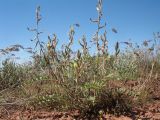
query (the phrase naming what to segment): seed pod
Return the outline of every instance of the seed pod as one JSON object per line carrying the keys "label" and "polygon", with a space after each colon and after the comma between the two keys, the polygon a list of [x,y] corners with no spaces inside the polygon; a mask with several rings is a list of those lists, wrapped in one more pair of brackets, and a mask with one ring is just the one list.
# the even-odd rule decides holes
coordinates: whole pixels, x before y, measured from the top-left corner
{"label": "seed pod", "polygon": [[79,50],[78,50],[77,54],[77,58],[80,59],[81,58],[81,54]]}
{"label": "seed pod", "polygon": [[117,57],[120,51],[119,46],[119,42],[116,42],[115,50],[116,52],[115,54]]}

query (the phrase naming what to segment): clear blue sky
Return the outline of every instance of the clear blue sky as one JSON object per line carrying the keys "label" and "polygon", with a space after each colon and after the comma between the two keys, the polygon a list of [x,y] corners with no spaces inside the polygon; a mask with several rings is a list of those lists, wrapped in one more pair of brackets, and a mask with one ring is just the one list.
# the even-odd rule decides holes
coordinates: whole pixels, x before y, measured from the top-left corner
{"label": "clear blue sky", "polygon": [[[80,39],[84,33],[87,37],[88,41],[90,40],[96,29],[96,25],[95,25],[89,21],[89,18],[95,18],[97,15],[96,8],[97,0],[0,0],[0,48],[4,48],[7,46],[18,43],[23,45],[27,47],[31,45],[30,39],[33,38],[33,34],[27,31],[26,27],[34,27],[35,23],[35,10],[36,6],[40,5],[41,7],[42,20],[40,26],[41,29],[44,33],[41,38],[45,41],[47,40],[47,35],[54,33],[56,33],[60,40],[60,44],[68,41],[68,34],[69,26],[75,23],[79,23],[81,27],[76,29],[76,37],[75,35],[76,40]],[[104,19],[107,23],[107,28],[108,34],[107,32],[109,43],[109,48],[112,52],[115,41],[126,41],[131,38],[133,42],[138,42],[142,41],[146,39],[151,39],[153,36],[153,32],[157,32],[160,31],[160,0],[103,0],[103,7]],[[112,26],[118,30],[118,35],[111,32]],[[77,48],[76,44],[73,48]]]}

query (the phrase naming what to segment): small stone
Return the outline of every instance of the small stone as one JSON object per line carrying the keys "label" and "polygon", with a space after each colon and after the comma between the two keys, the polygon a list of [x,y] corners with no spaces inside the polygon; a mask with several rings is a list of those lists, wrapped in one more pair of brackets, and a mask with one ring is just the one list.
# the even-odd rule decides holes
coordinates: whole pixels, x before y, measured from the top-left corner
{"label": "small stone", "polygon": [[145,117],[150,118],[154,117],[152,116],[154,115],[150,112],[146,112],[148,113],[145,113]]}
{"label": "small stone", "polygon": [[155,116],[151,117],[155,120],[160,120],[160,113],[157,113],[153,115]]}

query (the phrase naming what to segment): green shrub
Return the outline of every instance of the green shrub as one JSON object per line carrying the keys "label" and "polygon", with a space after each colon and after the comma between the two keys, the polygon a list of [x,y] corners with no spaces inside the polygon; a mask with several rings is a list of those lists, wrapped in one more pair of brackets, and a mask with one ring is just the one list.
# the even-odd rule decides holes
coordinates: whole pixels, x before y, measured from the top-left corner
{"label": "green shrub", "polygon": [[138,74],[138,63],[136,57],[133,53],[123,53],[125,54],[120,54],[116,59],[113,64],[113,72],[115,76],[116,74],[116,78],[120,80],[135,80],[137,79],[139,75]]}
{"label": "green shrub", "polygon": [[14,88],[21,85],[21,83],[24,79],[25,78],[24,75],[25,77],[25,72],[23,68],[23,67],[20,66],[15,64],[14,62],[7,60],[6,60],[2,62],[2,67],[0,69],[0,90],[1,90],[12,87],[13,88]]}

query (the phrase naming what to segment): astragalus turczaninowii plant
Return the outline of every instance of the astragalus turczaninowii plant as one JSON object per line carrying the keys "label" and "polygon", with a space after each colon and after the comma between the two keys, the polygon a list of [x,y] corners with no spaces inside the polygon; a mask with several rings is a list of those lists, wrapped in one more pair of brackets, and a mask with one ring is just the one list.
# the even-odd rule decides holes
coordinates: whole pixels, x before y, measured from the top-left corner
{"label": "astragalus turczaninowii plant", "polygon": [[[42,19],[40,12],[40,6],[37,7],[36,12],[36,23],[35,28],[28,28],[29,31],[35,33],[35,38],[32,40],[35,48],[25,48],[18,44],[5,49],[0,50],[0,54],[7,54],[11,51],[17,51],[20,49],[25,49],[32,55],[33,59],[32,63],[29,65],[18,65],[11,61],[4,61],[0,70],[0,97],[0,106],[11,105],[18,105],[27,107],[42,108],[61,110],[70,110],[77,109],[84,113],[88,118],[95,114],[97,117],[100,111],[117,114],[129,114],[131,111],[132,104],[136,103],[136,99],[139,102],[143,101],[149,98],[149,93],[153,86],[148,86],[154,79],[154,82],[158,81],[160,70],[160,52],[159,33],[157,33],[152,41],[153,45],[149,46],[149,41],[144,41],[143,47],[135,46],[134,48],[133,43],[125,42],[117,42],[115,46],[115,54],[110,54],[108,50],[108,42],[106,28],[106,23],[102,24],[103,14],[103,0],[98,0],[96,8],[98,15],[95,19],[90,18],[91,23],[95,23],[97,25],[97,29],[93,36],[93,39],[89,43],[84,34],[79,41],[81,48],[76,51],[73,51],[72,47],[75,41],[74,35],[76,34],[75,27],[80,27],[79,23],[71,25],[68,33],[69,37],[68,43],[62,46],[62,50],[59,50],[58,45],[58,35],[54,34],[49,36],[47,43],[40,39],[40,35],[44,32],[40,32],[40,23]],[[120,51],[120,45],[124,44],[128,45],[126,51]],[[94,44],[95,50],[94,56],[89,50],[92,44]],[[117,30],[113,28],[112,31],[117,34]],[[132,81],[133,84],[129,84],[128,81]]]}

